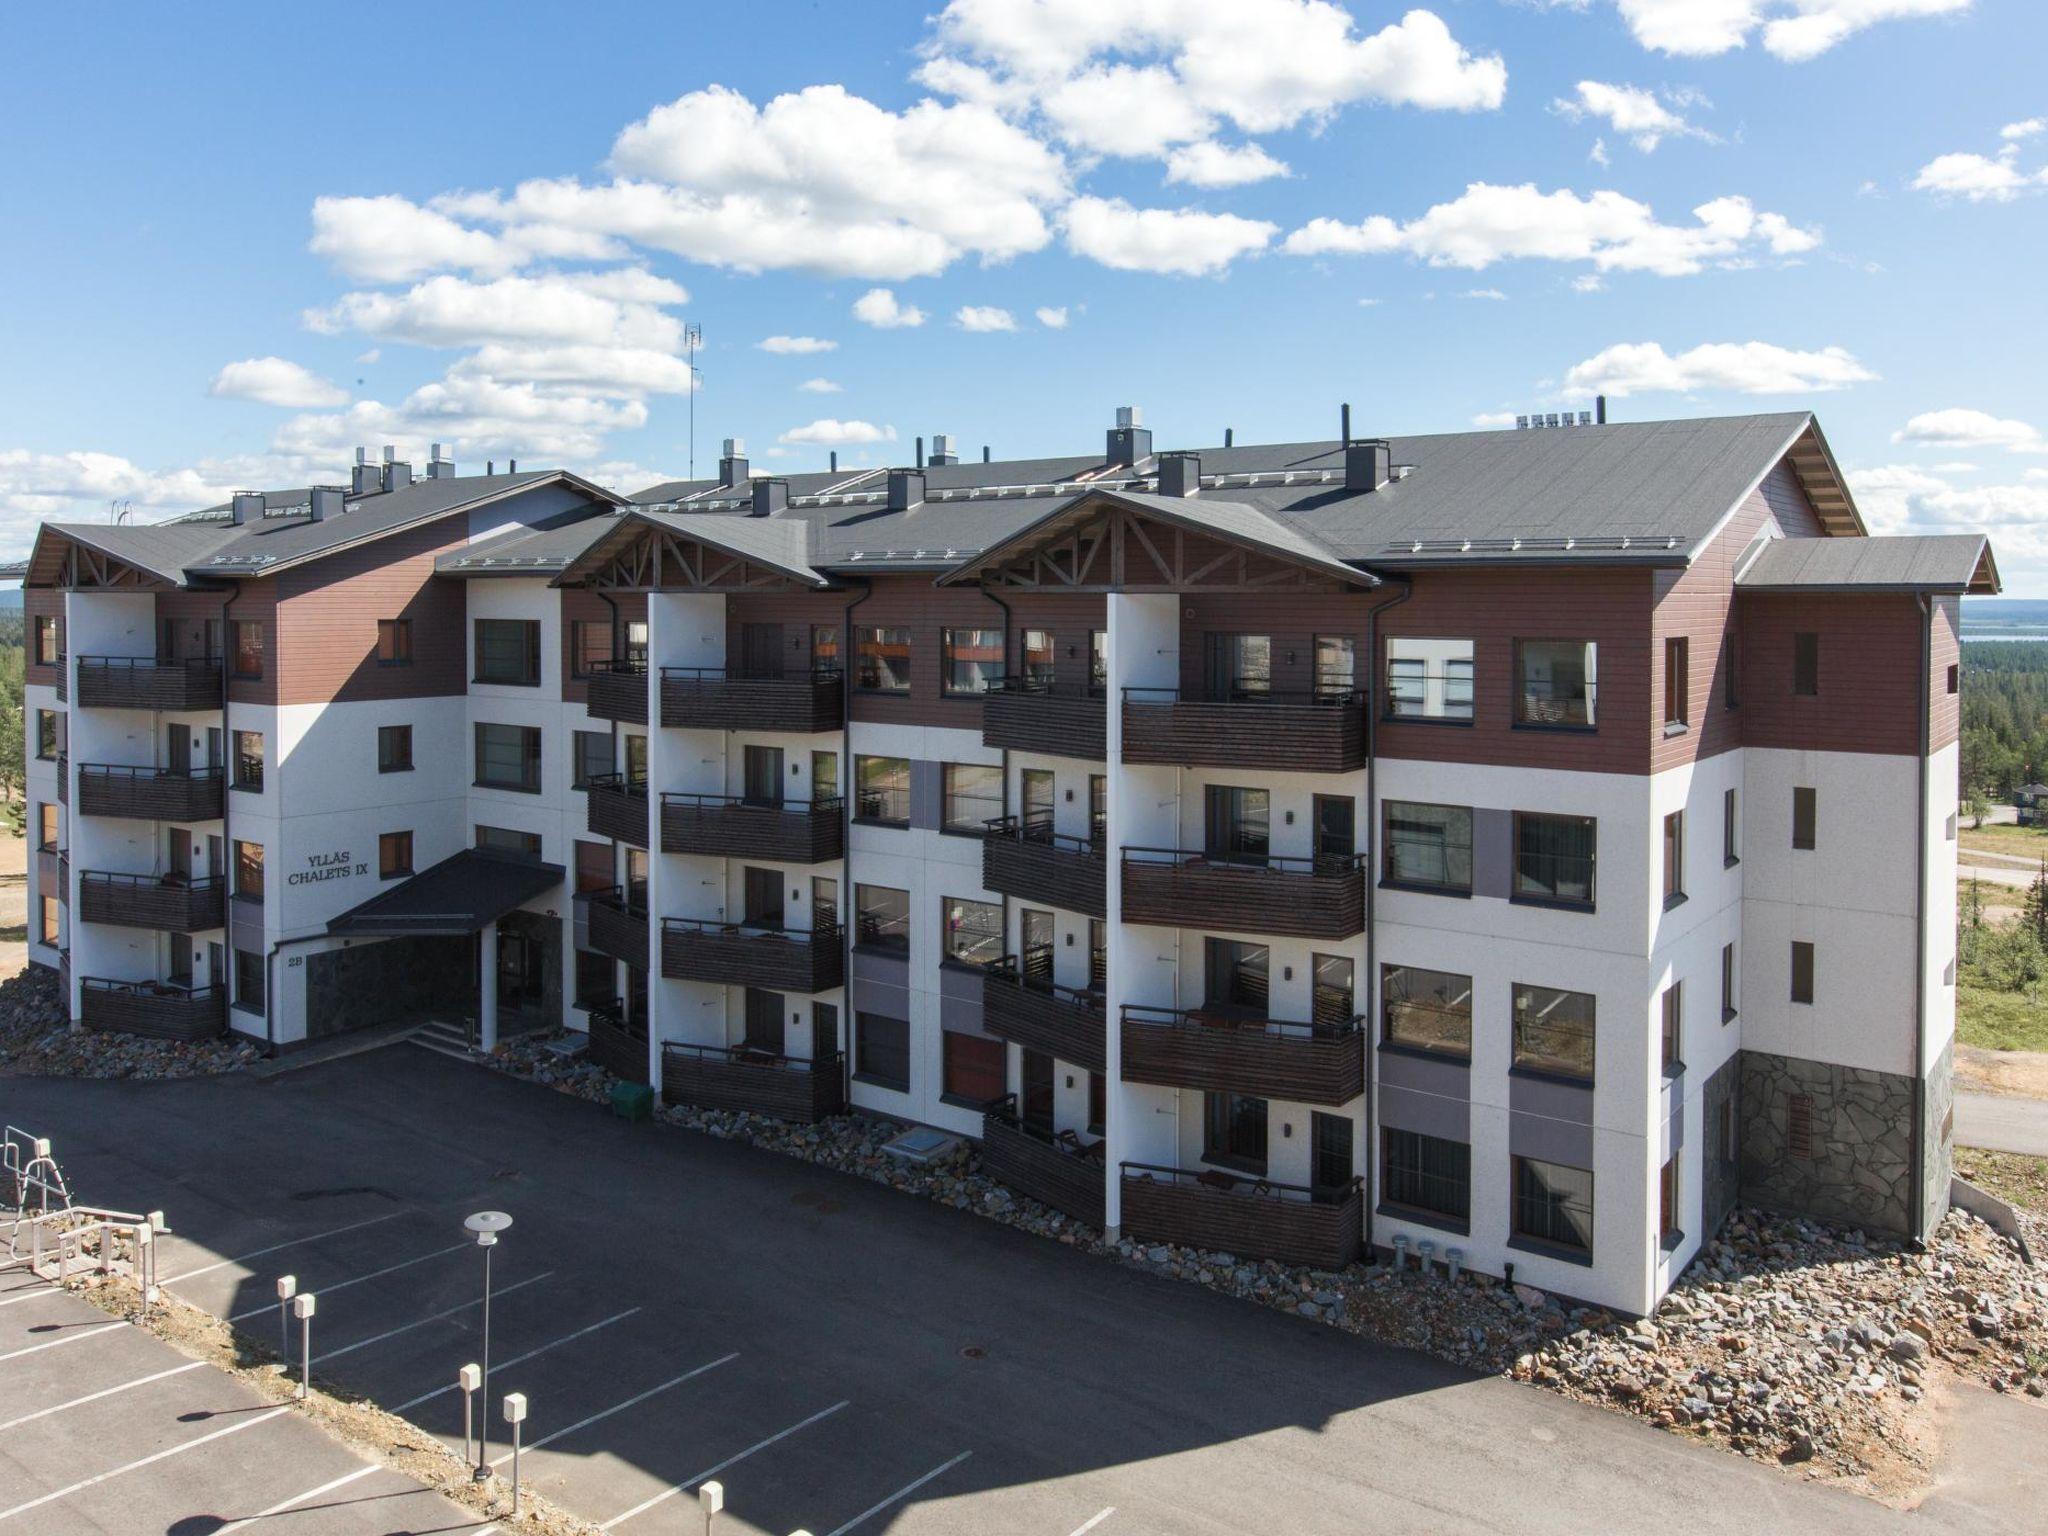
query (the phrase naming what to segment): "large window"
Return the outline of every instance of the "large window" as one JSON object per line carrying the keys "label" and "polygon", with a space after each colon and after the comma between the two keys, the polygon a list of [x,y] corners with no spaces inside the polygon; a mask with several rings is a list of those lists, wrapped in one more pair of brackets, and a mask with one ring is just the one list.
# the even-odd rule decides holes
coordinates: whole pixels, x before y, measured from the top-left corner
{"label": "large window", "polygon": [[234,892],[236,896],[261,902],[265,893],[265,851],[262,844],[250,841],[236,840],[233,845],[234,857]]}
{"label": "large window", "polygon": [[910,691],[912,637],[909,628],[864,626],[856,629],[856,686],[865,691],[906,694]]}
{"label": "large window", "polygon": [[997,629],[945,628],[941,636],[942,687],[947,695],[968,696],[985,694],[1004,670],[1004,631]]}
{"label": "large window", "polygon": [[389,879],[412,875],[413,871],[413,832],[408,830],[379,834],[379,862],[380,878]]}
{"label": "large window", "polygon": [[36,712],[36,751],[39,760],[53,760],[63,753],[65,742],[64,719],[62,711],[39,708]]}
{"label": "large window", "polygon": [[234,788],[254,792],[261,792],[264,784],[264,735],[260,732],[238,730],[233,732]]}
{"label": "large window", "polygon": [[1271,793],[1265,789],[1211,784],[1205,787],[1205,854],[1219,861],[1263,862],[1270,853]]}
{"label": "large window", "polygon": [[1470,1059],[1472,1023],[1472,981],[1470,976],[1392,964],[1382,965],[1382,1036],[1384,1043],[1466,1060]]}
{"label": "large window", "polygon": [[910,1087],[910,1027],[907,1021],[859,1011],[855,1016],[856,1034],[856,1076],[863,1080],[900,1091],[908,1091]]}
{"label": "large window", "polygon": [[539,728],[478,722],[475,726],[475,782],[477,786],[537,793],[541,787],[541,732]]}
{"label": "large window", "polygon": [[234,1001],[237,1008],[260,1014],[265,1010],[265,956],[259,951],[246,951],[238,949],[234,951]]}
{"label": "large window", "polygon": [[855,820],[901,826],[908,826],[910,820],[911,774],[909,760],[901,758],[861,756],[856,758],[857,797],[855,811]]}
{"label": "large window", "polygon": [[1051,632],[1041,629],[1025,629],[1022,636],[1023,677],[1027,682],[1041,686],[1051,686],[1055,674],[1055,645]]}
{"label": "large window", "polygon": [[543,839],[540,834],[481,824],[475,826],[475,847],[512,853],[538,860],[542,854]]}
{"label": "large window", "polygon": [[577,894],[605,890],[615,885],[615,869],[612,843],[577,839],[574,844],[573,865],[574,889]]}
{"label": "large window", "polygon": [[1384,803],[1383,876],[1387,883],[1469,894],[1472,888],[1472,813],[1470,808],[1394,801]]}
{"label": "large window", "polygon": [[1513,988],[1513,1067],[1591,1084],[1595,1065],[1595,1000],[1593,995],[1517,983]]}
{"label": "large window", "polygon": [[1384,713],[1390,718],[1468,722],[1474,717],[1473,646],[1471,640],[1391,636],[1386,643],[1386,700]]}
{"label": "large window", "polygon": [[383,773],[407,771],[413,769],[412,727],[406,724],[378,727],[378,772]]}
{"label": "large window", "polygon": [[1592,907],[1595,896],[1596,821],[1591,818],[1561,815],[1517,812],[1514,818],[1515,852],[1514,897]]}
{"label": "large window", "polygon": [[1001,1040],[945,1029],[942,1033],[943,1072],[943,1093],[946,1098],[978,1107],[1003,1096],[1006,1090],[1006,1047]]}
{"label": "large window", "polygon": [[39,936],[41,944],[54,947],[62,944],[62,905],[58,898],[46,895],[40,898],[40,917]]}
{"label": "large window", "polygon": [[1593,1241],[1593,1172],[1516,1156],[1513,1160],[1513,1229],[1514,1236],[1591,1255]]}
{"label": "large window", "polygon": [[1204,940],[1204,1006],[1265,1016],[1270,1006],[1271,951],[1265,945],[1210,937]]}
{"label": "large window", "polygon": [[540,643],[540,625],[537,620],[479,619],[474,623],[475,681],[481,683],[524,686],[537,686],[541,676]]}
{"label": "large window", "polygon": [[907,953],[910,947],[909,892],[901,889],[862,884],[856,886],[857,943],[863,947]]}
{"label": "large window", "polygon": [[1003,798],[1002,768],[998,765],[960,764],[943,764],[943,798],[942,829],[947,832],[980,835],[986,831],[984,823],[1001,815]]}
{"label": "large window", "polygon": [[37,615],[34,621],[34,663],[38,665],[51,666],[56,664],[62,656],[61,621],[56,615]]}
{"label": "large window", "polygon": [[1470,1216],[1470,1145],[1410,1131],[1383,1128],[1381,1194],[1387,1204],[1464,1223]]}
{"label": "large window", "polygon": [[405,666],[413,664],[411,619],[381,619],[377,623],[377,661],[380,666]]}
{"label": "large window", "polygon": [[61,842],[61,807],[53,803],[44,802],[38,804],[38,846],[42,851],[56,852]]}
{"label": "large window", "polygon": [[1204,1094],[1204,1160],[1263,1177],[1267,1166],[1268,1120],[1266,1100],[1242,1094],[1210,1092]]}
{"label": "large window", "polygon": [[1238,700],[1262,698],[1270,693],[1272,684],[1272,644],[1270,635],[1255,634],[1210,633],[1207,637],[1205,659],[1207,685],[1210,698],[1218,700]]}
{"label": "large window", "polygon": [[232,677],[243,680],[260,680],[264,674],[264,637],[260,621],[239,619],[230,621],[231,656],[230,667]]}
{"label": "large window", "polygon": [[583,789],[591,778],[615,772],[614,742],[609,732],[576,730],[574,734],[574,776],[571,787]]}
{"label": "large window", "polygon": [[1820,638],[1817,632],[1799,632],[1794,635],[1794,649],[1792,691],[1795,696],[1810,697],[1817,696],[1819,691],[1820,655]]}
{"label": "large window", "polygon": [[1664,644],[1664,724],[1668,733],[1686,728],[1689,718],[1688,640],[1683,637],[1668,637]]}
{"label": "large window", "polygon": [[570,662],[572,677],[583,678],[609,670],[613,657],[613,625],[611,619],[584,619],[572,621]]}
{"label": "large window", "polygon": [[1002,956],[1004,946],[1001,904],[946,896],[942,903],[944,959],[957,964],[984,967]]}
{"label": "large window", "polygon": [[1356,642],[1354,637],[1346,635],[1319,635],[1314,638],[1315,670],[1315,692],[1318,698],[1334,700],[1348,699],[1357,687]]}
{"label": "large window", "polygon": [[1560,727],[1593,727],[1596,722],[1596,647],[1592,641],[1522,640],[1515,642],[1516,686],[1516,720],[1518,724]]}

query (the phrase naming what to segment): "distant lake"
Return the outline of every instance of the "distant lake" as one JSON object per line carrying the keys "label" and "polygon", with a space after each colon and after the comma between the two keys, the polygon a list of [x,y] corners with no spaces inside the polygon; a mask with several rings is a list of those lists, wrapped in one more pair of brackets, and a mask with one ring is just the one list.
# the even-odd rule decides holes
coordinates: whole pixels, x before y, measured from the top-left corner
{"label": "distant lake", "polygon": [[2048,642],[2048,632],[1989,632],[1973,631],[1966,628],[1961,632],[1961,640],[1966,643],[1995,642]]}

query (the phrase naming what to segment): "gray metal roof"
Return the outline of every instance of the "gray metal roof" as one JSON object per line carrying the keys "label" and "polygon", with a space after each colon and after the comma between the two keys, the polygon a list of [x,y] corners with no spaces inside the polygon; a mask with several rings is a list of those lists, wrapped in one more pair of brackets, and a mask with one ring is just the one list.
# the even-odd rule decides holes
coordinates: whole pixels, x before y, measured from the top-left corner
{"label": "gray metal roof", "polygon": [[588,515],[542,528],[516,528],[444,553],[436,558],[437,573],[458,576],[550,576],[580,555],[618,524],[619,518],[616,510],[597,515]]}
{"label": "gray metal roof", "polygon": [[1820,592],[1824,591],[1996,593],[1999,581],[1987,538],[1980,533],[1864,539],[1775,539],[1763,547],[1739,574],[1735,585],[1742,592]]}
{"label": "gray metal roof", "polygon": [[558,580],[574,582],[630,540],[640,528],[650,526],[665,529],[817,587],[831,586],[830,579],[810,564],[807,554],[811,531],[805,521],[779,518],[671,512],[634,508],[617,518],[604,520],[603,527],[576,558],[566,564]]}
{"label": "gray metal roof", "polygon": [[474,932],[563,882],[564,867],[540,862],[509,851],[473,847],[461,851],[381,892],[328,921],[328,933],[352,935],[454,934]]}

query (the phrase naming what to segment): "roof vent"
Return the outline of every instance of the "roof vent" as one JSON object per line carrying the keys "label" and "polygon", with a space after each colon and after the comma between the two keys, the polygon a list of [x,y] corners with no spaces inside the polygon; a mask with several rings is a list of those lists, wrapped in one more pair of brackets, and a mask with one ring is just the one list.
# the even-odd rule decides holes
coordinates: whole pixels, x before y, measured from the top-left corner
{"label": "roof vent", "polygon": [[345,489],[337,486],[322,487],[317,486],[310,489],[310,519],[314,522],[320,522],[331,516],[338,516],[344,509]]}
{"label": "roof vent", "polygon": [[719,482],[722,487],[733,488],[745,484],[750,476],[744,441],[736,437],[724,439],[722,456],[719,461]]}
{"label": "roof vent", "polygon": [[934,434],[932,441],[932,450],[927,461],[932,466],[954,465],[960,461],[954,447],[954,441],[951,434]]}
{"label": "roof vent", "polygon": [[353,495],[360,496],[376,493],[380,488],[379,472],[376,466],[372,464],[367,447],[357,446],[350,488]]}
{"label": "roof vent", "polygon": [[409,462],[395,460],[392,447],[385,448],[386,459],[382,469],[381,487],[387,492],[399,490],[409,486],[412,480],[412,470]]}
{"label": "roof vent", "polygon": [[919,470],[895,468],[887,472],[887,511],[904,512],[924,502],[926,489],[925,477]]}
{"label": "roof vent", "polygon": [[752,515],[759,517],[772,516],[788,508],[789,488],[787,480],[762,478],[752,481]]}
{"label": "roof vent", "polygon": [[453,478],[456,473],[455,461],[443,455],[443,445],[435,442],[431,447],[430,458],[427,471],[429,479]]}
{"label": "roof vent", "polygon": [[235,492],[231,502],[231,523],[235,526],[244,526],[253,521],[260,522],[264,515],[264,498],[261,492]]}
{"label": "roof vent", "polygon": [[1192,497],[1200,492],[1200,456],[1191,452],[1170,452],[1160,455],[1159,466],[1158,491],[1161,496],[1181,498]]}
{"label": "roof vent", "polygon": [[1138,406],[1121,406],[1116,409],[1116,425],[1108,432],[1105,457],[1109,463],[1129,468],[1152,454],[1152,434],[1143,424],[1143,412]]}
{"label": "roof vent", "polygon": [[1345,489],[1354,492],[1372,492],[1390,480],[1390,444],[1384,439],[1367,439],[1349,444],[1345,450]]}

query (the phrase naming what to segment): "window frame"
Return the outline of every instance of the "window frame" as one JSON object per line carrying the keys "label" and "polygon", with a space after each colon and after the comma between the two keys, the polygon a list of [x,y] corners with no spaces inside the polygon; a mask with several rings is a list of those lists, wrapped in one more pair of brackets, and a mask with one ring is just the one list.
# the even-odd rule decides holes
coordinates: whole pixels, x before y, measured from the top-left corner
{"label": "window frame", "polygon": [[1660,1063],[1663,1074],[1668,1078],[1684,1071],[1683,1003],[1683,978],[1674,978],[1660,996]]}
{"label": "window frame", "polygon": [[[1470,637],[1405,635],[1386,637],[1382,654],[1383,718],[1391,722],[1470,726],[1476,721],[1476,643]],[[1401,647],[1442,648],[1463,645],[1464,655],[1441,654],[1441,670],[1433,675],[1430,665],[1435,650],[1426,648],[1416,655],[1399,654]],[[1407,699],[1417,700],[1417,708],[1403,708]]]}
{"label": "window frame", "polygon": [[61,616],[54,614],[39,614],[33,616],[31,636],[32,651],[29,665],[53,667],[59,665],[64,658],[61,624]]}
{"label": "window frame", "polygon": [[[415,766],[412,748],[412,723],[406,722],[377,726],[378,770],[379,774],[414,771]],[[387,752],[387,736],[390,741],[403,743],[402,753]]]}
{"label": "window frame", "polygon": [[1685,814],[1682,807],[1664,815],[1661,843],[1663,867],[1663,905],[1667,911],[1686,901],[1685,878]]}
{"label": "window frame", "polygon": [[[875,953],[910,955],[912,946],[911,928],[912,914],[911,892],[907,889],[856,881],[854,888],[855,948]],[[899,915],[897,903],[893,901],[870,905],[868,894],[901,898]],[[881,913],[880,921],[871,921],[871,913]]]}
{"label": "window frame", "polygon": [[[1471,1144],[1382,1124],[1381,1135],[1380,1212],[1460,1234],[1469,1234],[1471,1209]],[[1462,1200],[1447,1204],[1432,1204],[1426,1199],[1403,1198],[1403,1194],[1420,1193],[1422,1183],[1455,1181],[1452,1173],[1428,1169],[1425,1155],[1433,1148],[1455,1148],[1463,1152]],[[1416,1154],[1412,1164],[1397,1152],[1395,1139],[1400,1139],[1402,1151]]]}
{"label": "window frame", "polygon": [[228,664],[230,679],[238,681],[261,681],[265,675],[265,639],[263,625],[258,619],[230,619]]}
{"label": "window frame", "polygon": [[[941,1100],[954,1106],[980,1111],[1007,1093],[1007,1048],[1003,1041],[970,1032],[941,1028]],[[990,1051],[994,1060],[956,1060],[956,1051],[969,1055],[975,1052]],[[970,1090],[976,1086],[991,1087],[993,1092],[979,1093]],[[968,1078],[968,1082],[956,1082],[956,1069]]]}
{"label": "window frame", "polygon": [[[1473,807],[1438,803],[1382,799],[1380,884],[1387,887],[1431,894],[1470,897],[1473,893]],[[1395,837],[1396,808],[1412,813],[1406,818],[1409,825],[1420,828],[1426,824],[1412,816],[1413,812],[1441,811],[1463,816],[1465,842],[1461,845],[1446,837],[1439,848],[1447,878],[1442,881],[1432,881],[1401,873],[1394,868],[1397,844],[1404,840]],[[1460,850],[1463,856],[1464,876],[1462,884],[1454,879]]]}
{"label": "window frame", "polygon": [[[1270,1163],[1271,1111],[1266,1099],[1253,1095],[1209,1090],[1203,1093],[1201,1160],[1207,1164],[1264,1179]],[[1257,1152],[1239,1150],[1238,1143],[1242,1135],[1247,1143],[1257,1140]],[[1254,1120],[1259,1125],[1255,1139],[1246,1133]]]}
{"label": "window frame", "polygon": [[[941,765],[942,790],[940,831],[944,835],[978,837],[986,836],[986,822],[1003,816],[1004,796],[1002,765],[946,762]],[[983,785],[992,787],[993,793],[977,793],[955,788],[955,773],[971,773],[984,774]],[[978,807],[987,814],[959,815],[963,806],[970,811]]]}
{"label": "window frame", "polygon": [[408,877],[415,873],[413,855],[413,832],[410,828],[395,831],[380,833],[378,839],[379,879],[384,880]]}
{"label": "window frame", "polygon": [[[861,625],[854,628],[855,662],[854,688],[860,692],[893,696],[908,696],[913,690],[915,634],[910,627],[889,625]],[[900,655],[890,655],[885,652],[900,646]]]}
{"label": "window frame", "polygon": [[[1597,693],[1597,641],[1590,639],[1536,637],[1513,640],[1512,703],[1511,721],[1514,728],[1520,729],[1591,733],[1598,730]],[[1567,703],[1567,718],[1551,720],[1531,718],[1529,708],[1531,697],[1527,660],[1530,647],[1578,647],[1580,664],[1579,697]],[[1573,703],[1583,710],[1583,719],[1568,718]]]}
{"label": "window frame", "polygon": [[[994,681],[1005,671],[1007,647],[1004,629],[973,626],[943,626],[940,631],[940,676],[942,697],[956,699],[985,697]],[[998,654],[994,663],[962,658],[958,653],[963,643],[955,637],[981,637],[965,643],[972,649],[986,649],[992,640]],[[956,669],[970,669],[966,682],[956,680]]]}
{"label": "window frame", "polygon": [[[476,617],[472,627],[472,684],[514,687],[538,687],[542,684],[541,627],[539,620],[502,617]],[[518,650],[516,675],[493,675],[490,669],[500,664],[515,645]],[[502,631],[516,631],[516,637],[502,635]],[[499,637],[487,642],[487,631]]]}
{"label": "window frame", "polygon": [[[911,1026],[909,1021],[858,1009],[854,1015],[854,1080],[899,1092],[910,1093],[912,1084]],[[872,1038],[871,1025],[884,1025],[892,1036],[900,1030],[900,1039],[890,1038],[878,1042]],[[887,1070],[899,1056],[901,1065],[900,1076]],[[888,1059],[881,1063],[874,1060],[876,1052]]]}
{"label": "window frame", "polygon": [[[913,807],[913,773],[910,759],[871,754],[856,754],[854,764],[855,799],[852,820],[861,824],[902,828],[910,827]],[[887,769],[889,781],[873,788],[865,781],[868,764],[901,765],[901,786],[894,782],[897,777],[894,767]],[[872,802],[892,811],[897,807],[899,795],[901,814],[871,814],[869,808]]]}
{"label": "window frame", "polygon": [[1020,638],[1020,675],[1027,684],[1049,688],[1055,684],[1057,669],[1057,644],[1052,631],[1040,628],[1024,628]]}
{"label": "window frame", "polygon": [[1740,863],[1739,808],[1738,790],[1732,786],[1723,791],[1723,817],[1724,821],[1723,854],[1724,868],[1731,868]]}
{"label": "window frame", "polygon": [[[1511,1041],[1510,1072],[1588,1088],[1594,1087],[1597,1075],[1598,1011],[1596,994],[1536,984],[1513,982],[1510,987]],[[1574,1051],[1569,1059],[1560,1048],[1537,1052],[1526,1043],[1526,1037],[1539,1029],[1553,1030],[1569,1040],[1583,1039],[1583,1052]],[[1553,1012],[1570,1003],[1576,1012],[1581,1011],[1573,1000],[1584,1000],[1584,1018],[1565,1021],[1531,1017],[1539,1010],[1523,1006],[1547,997],[1554,1000],[1547,1011]],[[1577,1071],[1569,1062],[1583,1055],[1585,1071]]]}
{"label": "window frame", "polygon": [[55,761],[64,755],[66,744],[62,710],[38,707],[35,712],[35,733],[36,759],[40,761]]}
{"label": "window frame", "polygon": [[1792,792],[1791,845],[1792,851],[1815,851],[1817,846],[1817,788],[1813,786],[1794,786]]}
{"label": "window frame", "polygon": [[1815,631],[1797,631],[1793,636],[1791,692],[1794,697],[1817,698],[1820,692],[1820,633]]}
{"label": "window frame", "polygon": [[[1592,1260],[1596,1233],[1594,1224],[1596,1187],[1595,1170],[1578,1168],[1520,1155],[1511,1156],[1510,1221],[1510,1245],[1523,1244],[1589,1264]],[[1584,1231],[1568,1237],[1557,1236],[1555,1221],[1545,1222],[1541,1231],[1524,1224],[1532,1194],[1524,1189],[1525,1174],[1532,1174],[1539,1180],[1544,1176],[1534,1170],[1548,1170],[1577,1177],[1559,1184],[1576,1184],[1582,1177],[1584,1186],[1582,1197],[1575,1190],[1545,1189],[1540,1192],[1552,1203],[1552,1216],[1566,1216],[1583,1201]]]}
{"label": "window frame", "polygon": [[[1512,812],[1511,877],[1510,902],[1544,906],[1592,913],[1597,908],[1598,818],[1565,813],[1517,811]],[[1537,849],[1528,852],[1527,856],[1553,859],[1582,858],[1587,862],[1584,897],[1558,894],[1559,881],[1552,880],[1553,890],[1523,889],[1524,829],[1538,823],[1578,823],[1588,830],[1591,852],[1582,855]]]}
{"label": "window frame", "polygon": [[1739,1013],[1737,952],[1734,941],[1727,941],[1721,948],[1721,1020],[1724,1025],[1735,1020]]}
{"label": "window frame", "polygon": [[[541,728],[504,722],[476,721],[473,725],[473,788],[539,795],[543,788],[543,734]],[[485,777],[485,749],[486,733],[517,732],[521,776],[516,780],[498,780]]]}
{"label": "window frame", "polygon": [[231,845],[230,854],[233,877],[233,895],[237,899],[260,903],[266,899],[267,881],[266,850],[262,843],[244,839],[234,839]]}
{"label": "window frame", "polygon": [[[230,760],[233,768],[231,789],[259,795],[264,791],[266,745],[263,732],[237,729],[230,734]],[[254,752],[250,752],[245,744],[251,741],[255,743]]]}
{"label": "window frame", "polygon": [[[232,970],[234,986],[233,1006],[243,1011],[267,1017],[265,959],[262,951],[248,951],[237,948],[233,950]],[[253,1001],[248,994],[253,990],[255,994]]]}
{"label": "window frame", "polygon": [[522,857],[538,860],[543,857],[544,841],[542,834],[483,823],[473,823],[473,846],[480,849],[488,848],[517,854]]}
{"label": "window frame", "polygon": [[[1382,962],[1380,969],[1380,1047],[1391,1050],[1421,1055],[1463,1066],[1470,1066],[1472,1049],[1474,978],[1469,975],[1440,971],[1431,968]],[[1394,987],[1397,975],[1405,985],[1411,975],[1419,980],[1462,982],[1464,995],[1462,1048],[1419,1038],[1404,1038],[1396,1033]],[[1409,1006],[1407,1010],[1440,1016],[1455,1016],[1456,1008],[1405,994],[1399,1001]]]}
{"label": "window frame", "polygon": [[[578,728],[572,732],[572,789],[586,790],[591,777],[614,774],[618,771],[616,743],[610,731],[591,731]],[[587,758],[587,752],[592,743],[601,743],[603,747],[602,767],[592,768]]]}
{"label": "window frame", "polygon": [[408,667],[413,665],[412,622],[410,618],[377,619],[377,640],[376,660],[379,667]]}
{"label": "window frame", "polygon": [[1690,714],[1689,697],[1689,638],[1684,636],[1666,636],[1663,648],[1664,672],[1664,733],[1668,736],[1681,734],[1689,729]]}
{"label": "window frame", "polygon": [[1790,940],[1789,1002],[1796,1005],[1813,1006],[1817,988],[1816,977],[1817,963],[1816,946],[1812,941]]}
{"label": "window frame", "polygon": [[[1002,903],[945,895],[940,900],[941,965],[980,971],[1002,958],[1006,943]],[[971,928],[965,921],[970,918],[975,922]]]}

